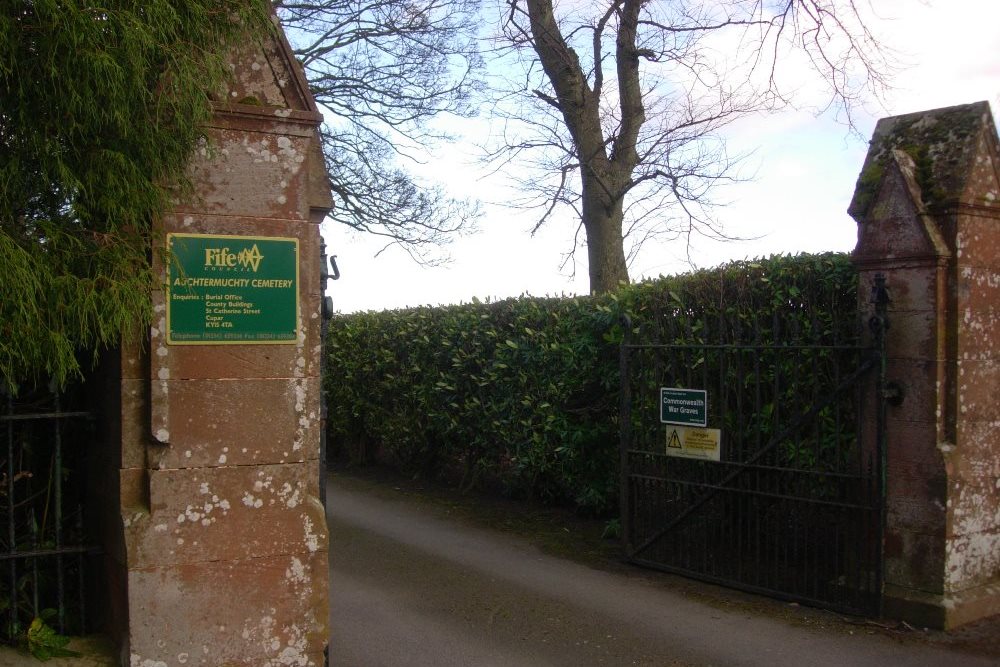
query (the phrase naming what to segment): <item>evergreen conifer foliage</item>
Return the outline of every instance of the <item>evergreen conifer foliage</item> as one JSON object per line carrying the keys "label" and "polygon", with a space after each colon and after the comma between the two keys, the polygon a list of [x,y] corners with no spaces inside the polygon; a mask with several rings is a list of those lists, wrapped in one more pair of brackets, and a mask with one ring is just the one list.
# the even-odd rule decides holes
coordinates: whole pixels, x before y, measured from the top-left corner
{"label": "evergreen conifer foliage", "polygon": [[230,45],[269,28],[267,4],[242,0],[108,0],[97,4],[84,0],[0,0],[0,381],[0,385],[16,386],[20,382],[48,375],[60,383],[81,372],[79,358],[138,335],[151,318],[153,223],[172,197],[184,196],[183,174],[190,154],[202,136],[201,127],[210,115],[209,91],[217,90],[227,71],[224,55]]}

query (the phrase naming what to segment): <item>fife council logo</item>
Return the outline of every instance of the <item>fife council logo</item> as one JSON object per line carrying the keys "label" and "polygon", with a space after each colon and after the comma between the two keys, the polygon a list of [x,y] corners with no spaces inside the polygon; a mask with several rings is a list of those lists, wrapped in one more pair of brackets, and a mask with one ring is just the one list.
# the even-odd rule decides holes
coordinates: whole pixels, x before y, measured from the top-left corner
{"label": "fife council logo", "polygon": [[229,247],[215,248],[205,248],[205,268],[209,270],[237,270],[257,272],[261,262],[264,257],[256,243],[252,247],[243,249],[238,252],[232,252]]}

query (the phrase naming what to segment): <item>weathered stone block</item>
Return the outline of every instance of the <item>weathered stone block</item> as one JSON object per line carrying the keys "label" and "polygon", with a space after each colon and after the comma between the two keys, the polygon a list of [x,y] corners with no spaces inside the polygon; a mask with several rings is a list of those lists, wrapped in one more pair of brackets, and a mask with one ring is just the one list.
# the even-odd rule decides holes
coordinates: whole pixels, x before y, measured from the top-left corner
{"label": "weathered stone block", "polygon": [[[891,273],[887,275],[887,288],[890,294],[889,315],[891,321],[898,313],[936,313],[938,305],[938,281],[937,271],[934,264],[926,264],[913,266],[893,267]],[[886,273],[884,268],[863,268],[859,288],[859,297],[866,310],[870,307],[871,287],[875,273]],[[889,332],[890,338],[898,333],[890,328]]]}
{"label": "weathered stone block", "polygon": [[902,464],[908,466],[918,467],[927,471],[944,471],[944,460],[935,424],[931,422],[913,422],[895,418],[896,407],[888,411],[887,426],[887,433],[892,433],[889,454],[894,465]]}
{"label": "weathered stone block", "polygon": [[958,271],[957,282],[956,316],[957,322],[957,358],[962,359],[1000,359],[1000,343],[995,335],[995,329],[1000,313],[1000,273],[991,269],[964,267]]}
{"label": "weathered stone block", "polygon": [[120,374],[121,379],[144,379],[148,378],[148,366],[149,362],[148,349],[144,338],[140,341],[136,341],[123,343],[119,352],[120,360]]}
{"label": "weathered stone block", "polygon": [[977,143],[974,150],[975,160],[970,164],[966,181],[966,199],[972,203],[981,203],[988,204],[1000,202],[1000,182],[998,182],[998,167],[996,157],[996,144],[995,133],[992,137],[989,132],[983,130],[977,138]]}
{"label": "weathered stone block", "polygon": [[237,561],[216,561],[131,570],[128,575],[129,605],[133,611],[130,624],[129,660],[132,665],[160,665],[191,667],[284,667],[291,665],[306,667],[323,667],[319,657],[327,640],[326,596],[327,592],[327,553],[316,552]]}
{"label": "weathered stone block", "polygon": [[957,362],[958,372],[957,412],[962,421],[987,422],[997,420],[997,399],[1000,394],[1000,360],[977,361],[973,360],[961,360]]}
{"label": "weathered stone block", "polygon": [[149,498],[148,471],[144,468],[125,468],[118,471],[119,481],[118,479],[121,507],[123,513],[148,512],[149,508]]}
{"label": "weathered stone block", "polygon": [[200,211],[213,214],[255,217],[308,220],[308,204],[305,164],[315,141],[309,127],[296,128],[289,126],[278,132],[241,129],[215,129],[211,134],[211,147],[206,145],[197,150],[189,169],[189,176],[196,186],[193,199],[176,207],[176,211]]}
{"label": "weathered stone block", "polygon": [[938,384],[944,377],[944,363],[935,360],[907,359],[895,358],[891,353],[887,363],[887,375],[888,379],[899,384],[905,393],[902,404],[892,407],[891,418],[898,421],[936,423],[944,416],[940,414],[942,407],[942,398],[938,393]]}
{"label": "weathered stone block", "polygon": [[880,263],[909,262],[917,258],[926,258],[938,254],[938,249],[921,219],[922,205],[911,196],[912,180],[907,178],[906,165],[901,169],[894,160],[887,160],[881,172],[883,178],[866,194],[870,200],[863,220],[859,220],[858,239],[854,253],[855,258],[862,260],[877,259]]}
{"label": "weathered stone block", "polygon": [[215,560],[240,560],[293,553],[311,553],[326,549],[327,535],[324,511],[318,500],[317,460],[299,464],[152,471],[150,478],[150,512],[126,526],[130,563],[134,568]]}
{"label": "weathered stone block", "polygon": [[965,478],[976,478],[993,481],[994,485],[1000,489],[1000,458],[997,454],[996,443],[1000,441],[1000,419],[995,418],[989,421],[974,421],[964,420],[960,423],[957,433],[956,449],[962,453],[959,463],[954,466],[955,474]]}
{"label": "weathered stone block", "polygon": [[[952,551],[962,556],[963,563],[950,568],[952,580],[962,580],[958,575],[963,572],[972,578],[982,578],[983,574],[1000,571],[1000,550],[990,550],[997,542],[1000,531],[1000,477],[976,474],[975,469],[965,466],[951,478],[949,498],[948,536],[960,541]],[[973,562],[965,563],[974,555]]]}
{"label": "weathered stone block", "polygon": [[267,345],[242,344],[238,345],[216,345],[167,346],[161,341],[163,351],[154,364],[155,374],[162,379],[182,380],[210,378],[304,378],[319,376],[320,316],[318,312],[300,313],[299,330],[305,333],[293,344]]}
{"label": "weathered stone block", "polygon": [[995,272],[1000,270],[1000,236],[996,232],[996,228],[1000,221],[1000,210],[994,211],[983,210],[983,211],[965,213],[959,217],[956,236],[957,258],[963,267],[991,269]]}
{"label": "weathered stone block", "polygon": [[149,427],[149,405],[148,401],[149,381],[141,379],[123,379],[121,383],[120,434],[120,447],[114,448],[120,452],[120,468],[144,468],[146,464],[146,445],[150,442]]}
{"label": "weathered stone block", "polygon": [[943,593],[943,576],[945,560],[943,535],[939,534],[930,535],[906,530],[892,529],[886,532],[885,545],[885,583],[938,594]]}
{"label": "weathered stone block", "polygon": [[950,536],[946,544],[946,556],[945,585],[947,590],[957,592],[980,586],[989,585],[995,581],[997,568],[1000,568],[1000,529],[994,528],[986,531],[958,533]]}
{"label": "weathered stone block", "polygon": [[947,481],[943,470],[937,470],[935,476],[928,476],[925,471],[909,462],[902,461],[889,464],[893,472],[888,481],[888,492],[891,499],[888,503],[887,512],[893,526],[906,530],[924,533],[942,533],[946,515]]}
{"label": "weathered stone block", "polygon": [[941,357],[937,327],[938,318],[936,312],[932,310],[910,311],[893,310],[889,315],[890,326],[887,342],[888,352],[891,358],[919,360],[935,360]]}
{"label": "weathered stone block", "polygon": [[150,465],[157,468],[186,468],[297,462],[318,458],[320,415],[320,385],[318,377],[295,379],[196,380],[160,381],[164,394],[154,396],[153,414],[160,417],[153,427],[160,429],[164,445],[152,445],[149,450]]}
{"label": "weathered stone block", "polygon": [[224,96],[227,101],[235,103],[243,102],[248,104],[286,109],[288,105],[286,98],[289,87],[295,83],[295,74],[288,65],[270,45],[266,45],[262,48],[256,44],[248,44],[234,57],[234,61],[243,64],[238,68],[234,67],[233,78],[227,82]]}

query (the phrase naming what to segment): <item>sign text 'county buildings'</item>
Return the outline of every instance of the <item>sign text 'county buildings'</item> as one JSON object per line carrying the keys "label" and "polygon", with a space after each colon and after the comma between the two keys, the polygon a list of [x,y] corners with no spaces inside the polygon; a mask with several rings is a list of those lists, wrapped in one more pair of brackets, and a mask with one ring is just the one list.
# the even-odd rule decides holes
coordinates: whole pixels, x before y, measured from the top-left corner
{"label": "sign text 'county buildings'", "polygon": [[293,238],[171,233],[167,235],[168,259],[166,294],[167,316],[167,343],[176,345],[215,344],[287,344],[296,342],[298,329],[298,240]]}

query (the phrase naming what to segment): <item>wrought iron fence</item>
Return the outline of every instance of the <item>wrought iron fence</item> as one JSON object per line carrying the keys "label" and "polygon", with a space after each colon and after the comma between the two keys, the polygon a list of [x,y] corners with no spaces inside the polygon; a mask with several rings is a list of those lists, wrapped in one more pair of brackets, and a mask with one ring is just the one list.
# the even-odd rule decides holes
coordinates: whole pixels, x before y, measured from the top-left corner
{"label": "wrought iron fence", "polygon": [[[794,329],[776,315],[747,323],[718,319],[698,323],[698,330],[673,331],[669,321],[652,334],[655,344],[624,342],[621,349],[622,397],[622,513],[627,553],[632,562],[757,592],[855,613],[877,613],[881,594],[881,452],[878,445],[867,452],[859,435],[859,423],[876,423],[882,432],[880,370],[884,353],[878,340],[874,346],[862,346],[860,331],[852,322],[830,328],[800,317]],[[670,445],[677,428],[660,422],[660,389],[666,387],[706,390],[708,426],[722,431],[717,461],[686,458]]]}
{"label": "wrought iron fence", "polygon": [[87,443],[92,439],[93,421],[89,412],[77,408],[81,402],[80,389],[62,394],[42,387],[34,390],[24,389],[16,396],[0,392],[0,427],[6,442],[0,453],[0,515],[5,524],[0,530],[0,640],[13,643],[21,639],[34,618],[43,618],[61,634],[83,634],[89,630],[86,600],[87,554],[97,551],[88,542],[84,525],[83,503],[86,479],[84,467]]}

